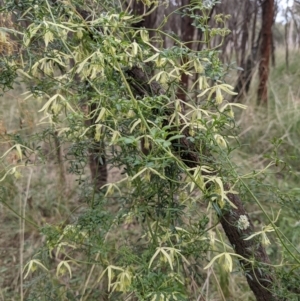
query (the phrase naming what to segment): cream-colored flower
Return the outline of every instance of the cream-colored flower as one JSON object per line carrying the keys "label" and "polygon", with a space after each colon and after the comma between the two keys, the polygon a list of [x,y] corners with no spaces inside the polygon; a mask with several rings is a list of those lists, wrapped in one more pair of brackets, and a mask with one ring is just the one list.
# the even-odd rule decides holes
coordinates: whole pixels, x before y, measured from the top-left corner
{"label": "cream-colored flower", "polygon": [[245,229],[249,228],[250,224],[248,219],[246,215],[242,215],[239,217],[238,224],[239,225],[237,225],[239,229],[243,230],[247,230]]}

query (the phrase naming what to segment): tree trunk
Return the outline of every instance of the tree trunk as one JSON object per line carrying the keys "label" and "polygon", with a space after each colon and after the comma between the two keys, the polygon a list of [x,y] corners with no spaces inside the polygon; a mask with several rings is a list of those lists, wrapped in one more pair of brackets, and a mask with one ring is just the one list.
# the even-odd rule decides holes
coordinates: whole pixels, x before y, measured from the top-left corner
{"label": "tree trunk", "polygon": [[[99,191],[100,188],[107,183],[107,179],[108,175],[107,165],[105,153],[105,148],[104,141],[100,140],[99,142],[94,141],[91,145],[89,151],[90,152],[89,159],[89,164],[91,173],[91,177],[96,191]],[[88,120],[87,125],[87,126],[94,125],[96,120],[97,116],[93,116],[95,117],[90,120]],[[97,107],[96,104],[92,104],[89,110],[90,113],[94,111]]]}
{"label": "tree trunk", "polygon": [[261,58],[259,66],[259,81],[260,79],[258,90],[258,102],[259,104],[263,103],[266,104],[268,99],[268,88],[267,88],[269,73],[269,64],[271,51],[272,39],[272,28],[274,12],[274,0],[263,0],[261,4],[262,10],[262,31],[261,54]]}
{"label": "tree trunk", "polygon": [[242,32],[241,51],[241,55],[239,64],[242,66],[245,64],[246,50],[247,46],[246,48],[249,38],[249,26],[251,19],[252,16],[249,13],[249,12],[251,8],[251,3],[247,0],[244,5],[244,21],[242,27]]}
{"label": "tree trunk", "polygon": [[[241,259],[239,261],[243,267],[248,284],[256,297],[256,301],[274,301],[278,299],[273,295],[271,290],[273,285],[275,284],[275,278],[272,273],[272,268],[266,267],[270,262],[265,249],[259,242],[254,239],[250,240],[244,240],[245,237],[251,235],[254,231],[254,227],[247,212],[246,211],[239,196],[235,194],[228,193],[227,196],[229,199],[237,208],[226,212],[222,211],[221,222],[222,226],[230,242],[234,248],[237,254],[241,255],[247,259],[255,259],[255,265]],[[247,216],[248,221],[250,222],[250,226],[245,230],[241,230],[236,226],[240,216]],[[229,185],[227,185],[226,190],[229,190]]]}
{"label": "tree trunk", "polygon": [[[180,35],[181,37],[181,41],[184,43],[188,43],[185,45],[191,49],[193,48],[193,44],[194,28],[192,25],[193,19],[188,16],[183,16],[181,20],[181,31]],[[186,94],[188,89],[189,76],[187,74],[183,73],[181,75],[181,84],[177,92],[177,98],[182,100],[185,101],[187,100]],[[182,0],[182,7],[184,7],[190,4],[190,0]],[[183,65],[187,62],[187,58],[183,57],[182,61],[182,65]]]}

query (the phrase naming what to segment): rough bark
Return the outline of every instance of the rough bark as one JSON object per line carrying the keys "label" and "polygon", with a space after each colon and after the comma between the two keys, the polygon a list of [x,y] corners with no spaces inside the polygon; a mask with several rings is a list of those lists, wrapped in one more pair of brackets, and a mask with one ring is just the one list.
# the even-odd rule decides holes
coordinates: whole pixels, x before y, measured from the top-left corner
{"label": "rough bark", "polygon": [[272,40],[272,29],[274,13],[274,0],[263,0],[261,4],[262,10],[262,31],[261,54],[261,58],[259,66],[259,76],[258,99],[258,103],[267,103],[268,97],[268,89],[269,65],[271,52]]}
{"label": "rough bark", "polygon": [[[147,10],[145,5],[141,2],[133,1],[131,4],[131,8],[133,12],[134,15],[138,16],[142,16]],[[142,19],[140,22],[135,24],[135,27],[140,27],[151,28],[151,26],[153,23],[153,14],[150,14]]]}
{"label": "rough bark", "polygon": [[[244,95],[248,92],[253,74],[253,70],[255,66],[255,62],[257,54],[257,46],[252,45],[251,49],[251,53],[247,56],[246,55],[247,43],[249,46],[249,29],[251,21],[252,15],[248,13],[251,9],[251,4],[249,0],[245,2],[244,9],[244,20],[242,28],[242,36],[240,50],[241,55],[240,57],[239,66],[244,69],[238,73],[239,74],[235,89],[238,92],[238,96],[234,98],[236,102],[240,101]],[[255,10],[254,21],[256,23],[256,12]],[[248,58],[245,60],[246,56]],[[254,34],[255,36],[255,31]]]}
{"label": "rough bark", "polygon": [[256,33],[256,28],[258,9],[258,0],[255,0],[254,5],[254,15],[252,25],[251,42],[251,47],[253,48],[255,43]]}
{"label": "rough bark", "polygon": [[[106,159],[105,152],[105,146],[103,141],[98,141],[100,142],[95,143],[97,142],[92,143],[91,148],[90,146],[89,164],[91,173],[94,186],[96,190],[98,190],[104,185],[107,183],[107,179],[108,175]],[[96,104],[92,104],[89,110],[91,112],[92,112],[97,108]],[[87,123],[91,125],[95,124],[95,122],[96,116]]]}
{"label": "rough bark", "polygon": [[[271,51],[271,55],[272,67],[275,67],[276,63],[275,53],[276,47],[274,39],[274,35],[272,32],[272,36],[271,43],[272,44]],[[273,23],[273,28],[276,23],[276,19],[278,12],[279,8],[278,7],[278,2],[275,0],[274,6]]]}
{"label": "rough bark", "polygon": [[[277,300],[277,298],[273,295],[271,290],[273,285],[275,284],[275,279],[272,274],[272,270],[267,266],[270,262],[268,256],[264,247],[255,239],[249,240],[244,240],[244,238],[254,233],[254,227],[248,214],[245,209],[239,196],[235,194],[228,193],[227,196],[232,203],[237,207],[237,209],[233,209],[223,212],[220,220],[223,228],[230,242],[234,248],[237,254],[241,255],[247,259],[254,259],[256,263],[254,265],[244,260],[240,260],[241,266],[243,267],[248,284],[256,297],[257,301],[268,301]],[[245,230],[240,230],[236,225],[241,215],[246,215],[251,225]],[[229,190],[229,184],[225,189]]]}
{"label": "rough bark", "polygon": [[249,27],[251,19],[251,15],[249,13],[251,6],[251,4],[249,0],[246,0],[244,6],[244,20],[242,28],[242,32],[241,49],[240,66],[243,66],[246,54],[246,48],[249,37]]}

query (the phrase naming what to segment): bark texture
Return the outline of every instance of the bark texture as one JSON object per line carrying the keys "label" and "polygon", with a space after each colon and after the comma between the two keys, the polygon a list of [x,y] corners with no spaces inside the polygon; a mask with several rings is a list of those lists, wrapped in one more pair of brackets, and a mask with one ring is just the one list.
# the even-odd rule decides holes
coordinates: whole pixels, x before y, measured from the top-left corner
{"label": "bark texture", "polygon": [[[223,212],[220,220],[223,228],[230,242],[234,248],[237,254],[241,255],[247,259],[254,259],[256,263],[254,265],[244,260],[240,260],[241,265],[244,269],[246,278],[249,285],[255,296],[258,301],[272,301],[277,299],[272,293],[271,289],[275,283],[275,279],[270,268],[267,266],[270,262],[265,249],[256,239],[244,240],[244,238],[254,233],[254,227],[247,212],[246,212],[241,200],[238,195],[228,193],[227,196],[232,203],[238,208]],[[240,230],[236,225],[241,215],[247,216],[250,226],[245,230]],[[227,190],[229,189],[229,185],[226,186]]]}
{"label": "bark texture", "polygon": [[272,29],[274,14],[274,0],[263,0],[261,4],[262,10],[262,30],[261,53],[261,58],[259,66],[259,76],[258,99],[258,103],[267,103],[268,97],[268,88],[269,66],[270,58],[272,47]]}
{"label": "bark texture", "polygon": [[[105,148],[104,141],[99,140],[101,141],[97,142],[92,142],[89,149],[89,163],[91,174],[91,176],[94,186],[95,189],[98,190],[104,185],[107,183],[108,173],[105,152]],[[95,121],[97,116],[93,116],[95,117],[90,120],[86,121],[86,126],[90,126],[95,124]],[[92,113],[92,112],[96,110],[97,106],[96,104],[92,104],[89,109],[89,113],[96,115]],[[92,136],[91,139],[93,139]]]}

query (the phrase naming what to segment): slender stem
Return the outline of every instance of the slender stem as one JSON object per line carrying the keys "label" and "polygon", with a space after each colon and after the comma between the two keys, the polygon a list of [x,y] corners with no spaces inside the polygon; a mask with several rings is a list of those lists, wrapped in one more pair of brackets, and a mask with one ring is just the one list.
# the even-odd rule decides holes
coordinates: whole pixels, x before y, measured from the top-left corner
{"label": "slender stem", "polygon": [[20,224],[20,246],[19,250],[20,268],[20,301],[24,301],[23,282],[23,271],[24,259],[23,255],[24,251],[24,246],[25,226],[25,219],[21,217],[25,217],[27,200],[28,198],[30,186],[32,175],[33,170],[30,167],[29,171],[29,175],[27,181],[26,190],[24,200],[22,203],[22,196],[20,193],[20,220],[19,218]]}

